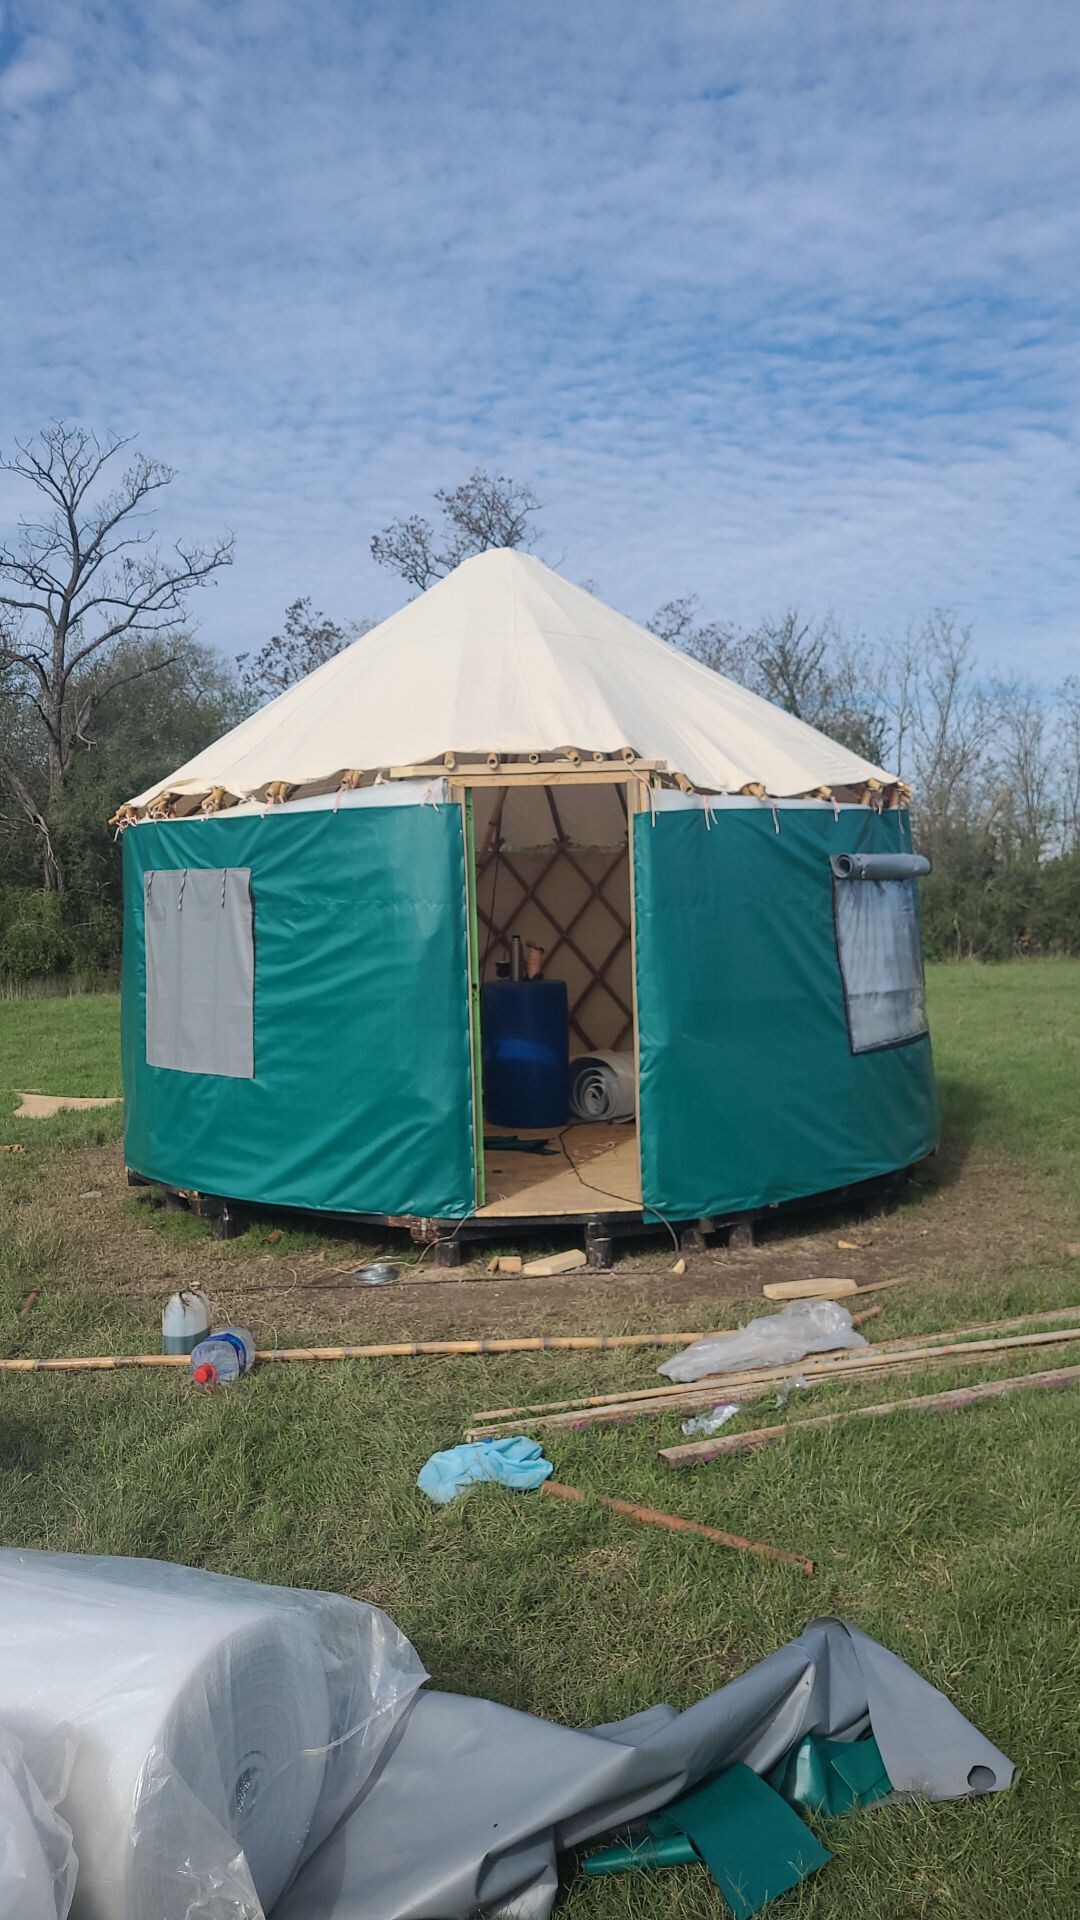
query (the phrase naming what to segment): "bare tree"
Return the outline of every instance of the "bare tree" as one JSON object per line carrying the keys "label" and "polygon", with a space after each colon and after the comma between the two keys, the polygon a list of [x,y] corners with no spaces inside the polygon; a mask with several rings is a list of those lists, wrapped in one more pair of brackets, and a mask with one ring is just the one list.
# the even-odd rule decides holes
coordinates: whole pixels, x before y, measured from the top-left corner
{"label": "bare tree", "polygon": [[665,602],[646,623],[649,630],[665,641],[677,647],[702,664],[733,679],[746,681],[750,666],[750,651],[745,637],[729,623],[700,619],[700,600],[696,594],[688,593]]}
{"label": "bare tree", "polygon": [[987,797],[988,753],[994,737],[995,705],[975,672],[971,628],[959,626],[951,614],[937,612],[909,634],[897,660],[894,681],[899,691],[893,707],[894,721],[902,713],[906,753],[898,769],[912,783],[924,841],[931,847],[937,834],[950,825],[974,825]]}
{"label": "bare tree", "polygon": [[283,692],[332,658],[345,647],[370,629],[372,622],[362,619],[347,628],[332,620],[325,613],[313,611],[310,597],[296,599],[287,610],[282,632],[271,637],[257,653],[242,653],[236,658],[241,691],[246,706],[252,709]]}
{"label": "bare tree", "polygon": [[370,551],[376,562],[390,568],[422,592],[466,559],[489,548],[531,548],[538,534],[533,521],[539,504],[531,489],[504,476],[477,469],[457,488],[436,490],[435,497],[441,510],[441,527],[437,530],[424,516],[416,514],[395,520],[371,538]]}
{"label": "bare tree", "polygon": [[1080,679],[1069,676],[1058,689],[1057,718],[1054,740],[1054,749],[1059,775],[1060,835],[1062,851],[1066,853],[1080,849]]}
{"label": "bare tree", "polygon": [[1050,718],[1045,701],[1029,683],[1015,682],[1007,684],[995,683],[990,696],[997,711],[996,742],[992,758],[994,772],[1008,798],[1005,807],[1013,843],[1022,854],[1037,861],[1043,858],[1054,834],[1057,809],[1054,803]]}
{"label": "bare tree", "polygon": [[152,498],[173,479],[172,469],[138,454],[110,492],[103,477],[109,464],[130,442],[117,437],[101,443],[93,434],[62,422],[53,424],[0,464],[41,495],[40,517],[21,519],[15,542],[0,545],[0,665],[28,679],[44,740],[44,780],[39,783],[0,741],[0,778],[35,829],[46,890],[64,891],[64,866],[52,818],[76,753],[88,744],[97,705],[121,686],[169,663],[168,649],[133,656],[123,650],[125,641],[153,639],[163,644],[180,632],[188,595],[233,558],[231,537],[205,549],[179,543],[165,556],[145,523]]}

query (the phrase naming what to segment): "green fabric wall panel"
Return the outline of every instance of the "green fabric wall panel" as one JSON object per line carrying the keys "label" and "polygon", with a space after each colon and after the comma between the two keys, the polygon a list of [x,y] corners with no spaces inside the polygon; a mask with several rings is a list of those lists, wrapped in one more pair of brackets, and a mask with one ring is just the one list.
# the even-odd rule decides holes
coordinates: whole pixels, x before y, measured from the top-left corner
{"label": "green fabric wall panel", "polygon": [[[125,916],[122,1037],[128,1164],[150,1178],[238,1199],[305,1208],[457,1218],[473,1212],[475,1190],[463,835],[460,809],[405,806],[140,824],[124,834]],[[150,1068],[146,1063],[143,877],[148,868],[250,867],[255,912],[254,1079],[244,1080]]]}
{"label": "green fabric wall panel", "polygon": [[834,928],[831,853],[910,850],[910,828],[905,811],[782,809],[757,809],[718,809],[709,827],[701,810],[638,814],[634,824],[636,971],[640,1050],[640,1129],[645,1203],[665,1215],[688,1218],[750,1209],[827,1190],[908,1165],[937,1144],[938,1116],[929,1037],[855,1057],[850,1048]]}

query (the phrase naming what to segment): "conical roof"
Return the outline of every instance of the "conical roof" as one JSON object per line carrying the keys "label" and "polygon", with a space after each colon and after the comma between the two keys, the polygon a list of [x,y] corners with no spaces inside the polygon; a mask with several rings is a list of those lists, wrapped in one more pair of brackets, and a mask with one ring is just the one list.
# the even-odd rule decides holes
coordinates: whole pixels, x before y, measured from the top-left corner
{"label": "conical roof", "polygon": [[736,792],[750,785],[782,798],[893,777],[794,717],[700,664],[525,553],[495,548],[468,561],[128,805],[137,812],[165,793],[179,797],[184,812],[215,788],[238,800],[261,798],[279,781],[290,789],[329,790],[343,777],[476,756],[556,756],[575,748],[584,756],[632,753],[709,792]]}

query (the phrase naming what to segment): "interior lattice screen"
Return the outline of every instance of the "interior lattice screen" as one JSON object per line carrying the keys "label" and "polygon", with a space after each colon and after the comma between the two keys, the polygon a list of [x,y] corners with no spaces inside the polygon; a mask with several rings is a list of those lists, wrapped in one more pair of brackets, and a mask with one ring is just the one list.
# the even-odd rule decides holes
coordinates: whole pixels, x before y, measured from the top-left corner
{"label": "interior lattice screen", "polygon": [[254,928],[250,869],[163,869],[147,871],[144,878],[144,912],[146,980],[146,1056],[148,1065],[183,1072],[242,1078],[254,1077]]}
{"label": "interior lattice screen", "polygon": [[847,878],[834,881],[836,933],[852,1052],[857,1053],[898,1045],[924,1035],[928,1029],[917,895],[914,881]]}
{"label": "interior lattice screen", "polygon": [[519,850],[503,849],[480,864],[478,876],[478,911],[483,978],[494,978],[496,964],[507,959],[510,938],[516,934],[543,947],[545,977],[566,980],[569,996],[572,1052],[627,1046],[633,1033],[628,856],[625,844],[620,848],[555,847]]}

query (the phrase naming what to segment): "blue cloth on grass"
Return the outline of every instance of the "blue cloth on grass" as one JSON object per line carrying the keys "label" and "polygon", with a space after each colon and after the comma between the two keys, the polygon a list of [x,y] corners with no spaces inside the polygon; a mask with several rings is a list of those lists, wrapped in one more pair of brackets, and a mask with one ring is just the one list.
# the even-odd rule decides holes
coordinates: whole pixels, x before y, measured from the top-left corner
{"label": "blue cloth on grass", "polygon": [[553,1471],[553,1464],[543,1456],[541,1443],[519,1436],[462,1444],[432,1455],[418,1474],[417,1486],[436,1502],[448,1503],[471,1484],[482,1481],[493,1481],[518,1490],[535,1490]]}

